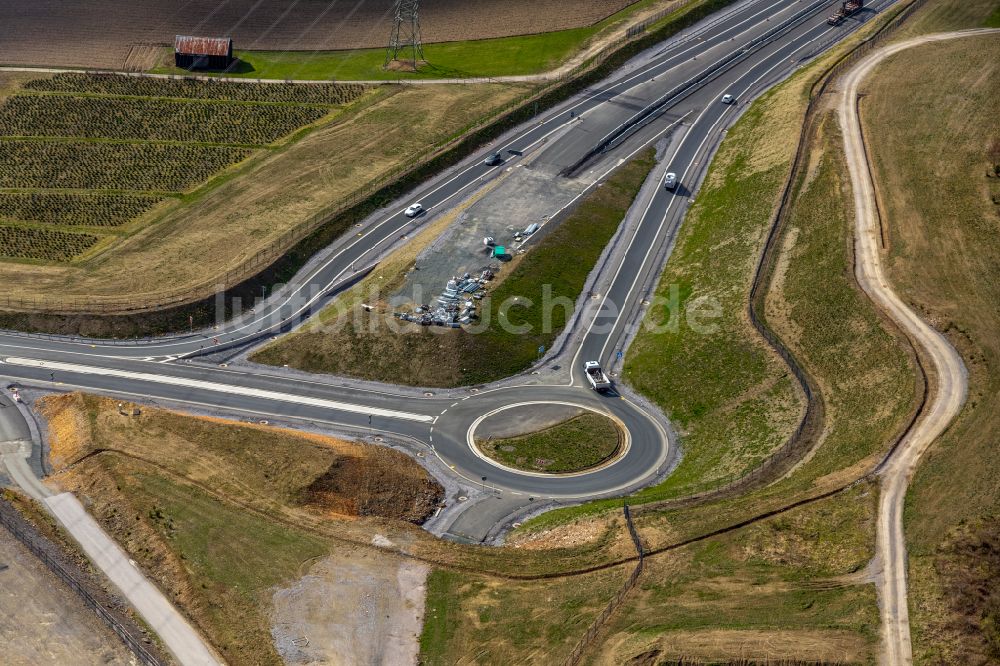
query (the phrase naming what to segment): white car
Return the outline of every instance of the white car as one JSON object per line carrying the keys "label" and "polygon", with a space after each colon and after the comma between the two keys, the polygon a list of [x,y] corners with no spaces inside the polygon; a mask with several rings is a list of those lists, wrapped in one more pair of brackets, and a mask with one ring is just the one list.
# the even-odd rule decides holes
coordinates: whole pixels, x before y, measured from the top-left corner
{"label": "white car", "polygon": [[410,218],[413,218],[418,216],[425,211],[421,203],[414,203],[405,210],[405,215]]}
{"label": "white car", "polygon": [[723,104],[732,104],[735,100],[734,96],[731,94],[724,94],[721,100]]}
{"label": "white car", "polygon": [[672,172],[667,172],[664,178],[664,187],[668,190],[672,190],[676,188],[677,183],[677,179],[676,174]]}

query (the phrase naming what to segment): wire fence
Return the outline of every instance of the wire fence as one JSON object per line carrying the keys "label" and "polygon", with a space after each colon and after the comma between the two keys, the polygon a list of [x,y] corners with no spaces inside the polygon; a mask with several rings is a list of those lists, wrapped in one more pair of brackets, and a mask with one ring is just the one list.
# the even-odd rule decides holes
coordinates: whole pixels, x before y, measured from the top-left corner
{"label": "wire fence", "polygon": [[148,666],[166,666],[166,662],[151,651],[137,628],[131,626],[97,598],[80,574],[74,573],[71,566],[62,560],[55,545],[41,535],[5,500],[0,499],[0,524],[42,562],[46,567],[69,587],[123,642],[135,655],[140,662]]}
{"label": "wire fence", "polygon": [[730,496],[775,480],[785,473],[800,459],[811,443],[811,435],[818,432],[823,419],[824,408],[821,394],[816,390],[813,380],[801,366],[784,343],[769,327],[765,318],[761,316],[768,278],[777,260],[777,243],[788,217],[795,183],[805,163],[811,136],[814,130],[817,113],[832,82],[885,41],[918,9],[928,0],[913,0],[893,17],[819,75],[810,90],[810,99],[804,116],[800,138],[785,187],[756,270],[749,301],[748,313],[752,323],[760,334],[784,361],[799,383],[807,399],[806,412],[795,431],[781,447],[748,473],[711,490],[681,498],[648,503],[635,508],[639,511],[657,510],[668,507],[675,508]]}
{"label": "wire fence", "polygon": [[[242,259],[233,268],[180,288],[123,296],[20,297],[10,293],[0,296],[0,309],[10,312],[40,312],[56,314],[122,315],[184,307],[201,302],[262,276],[312,238],[329,228],[342,231],[337,220],[359,210],[361,219],[448,167],[454,165],[480,147],[521,123],[528,121],[612,73],[629,59],[738,0],[705,0],[700,4],[686,3],[692,7],[667,24],[648,29],[678,8],[658,12],[659,20],[646,20],[646,30],[633,34],[627,33],[608,44],[579,68],[565,73],[546,84],[507,103],[488,118],[471,124],[445,141],[431,147],[425,154],[393,168],[371,181],[335,207],[319,212],[306,221],[284,232],[265,247]],[[319,248],[309,247],[298,260],[300,265]]]}
{"label": "wire fence", "polygon": [[594,642],[601,629],[610,617],[618,608],[636,584],[644,568],[645,551],[639,535],[632,520],[629,504],[625,504],[623,510],[625,521],[638,555],[637,565],[621,588],[592,622],[565,662],[565,666],[575,666],[580,663],[584,653]]}

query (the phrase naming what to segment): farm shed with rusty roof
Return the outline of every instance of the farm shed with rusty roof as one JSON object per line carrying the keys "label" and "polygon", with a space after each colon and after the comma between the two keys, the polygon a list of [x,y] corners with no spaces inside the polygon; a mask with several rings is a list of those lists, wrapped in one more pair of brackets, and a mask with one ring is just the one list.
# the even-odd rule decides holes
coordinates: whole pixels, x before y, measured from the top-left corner
{"label": "farm shed with rusty roof", "polygon": [[233,63],[233,43],[230,37],[203,37],[176,35],[174,45],[176,66],[185,69],[226,69]]}

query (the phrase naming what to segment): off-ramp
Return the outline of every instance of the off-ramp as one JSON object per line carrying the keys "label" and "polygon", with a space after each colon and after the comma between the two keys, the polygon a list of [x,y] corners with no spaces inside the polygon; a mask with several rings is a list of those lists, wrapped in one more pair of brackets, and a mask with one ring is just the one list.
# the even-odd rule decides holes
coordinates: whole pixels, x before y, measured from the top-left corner
{"label": "off-ramp", "polygon": [[934,440],[943,433],[964,406],[968,388],[967,371],[959,354],[943,335],[922,320],[894,292],[885,275],[880,246],[881,231],[873,184],[858,114],[859,89],[868,74],[885,59],[904,50],[931,42],[1000,32],[996,30],[970,30],[917,37],[884,47],[863,60],[846,75],[838,106],[849,173],[853,185],[855,212],[856,276],[859,283],[875,304],[897,324],[912,342],[932,378],[932,392],[917,421],[881,466],[881,493],[877,527],[877,553],[882,565],[879,589],[883,638],[883,664],[912,664],[912,657],[907,600],[906,551],[902,517],[906,488],[921,457]]}

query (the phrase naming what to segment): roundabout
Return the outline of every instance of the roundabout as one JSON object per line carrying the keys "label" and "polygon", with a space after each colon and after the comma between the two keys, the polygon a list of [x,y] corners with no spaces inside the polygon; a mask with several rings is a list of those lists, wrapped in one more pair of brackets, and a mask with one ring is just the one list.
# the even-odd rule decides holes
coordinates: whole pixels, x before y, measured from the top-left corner
{"label": "roundabout", "polygon": [[[469,396],[448,407],[436,419],[432,429],[432,445],[436,454],[456,473],[475,484],[487,483],[492,487],[518,495],[529,495],[540,498],[578,500],[623,494],[652,482],[666,467],[673,450],[665,428],[638,405],[625,397],[604,397],[581,387],[535,385],[496,389]],[[510,413],[516,416],[521,409],[539,411],[553,407],[570,408],[609,419],[621,434],[621,441],[611,456],[586,469],[564,473],[550,473],[519,469],[489,457],[476,444],[476,434],[488,419]]]}
{"label": "roundabout", "polygon": [[472,451],[487,462],[507,471],[542,477],[579,475],[598,471],[614,464],[628,453],[631,441],[628,430],[619,419],[594,407],[564,402],[522,402],[501,407],[478,417],[467,432],[467,441]]}

